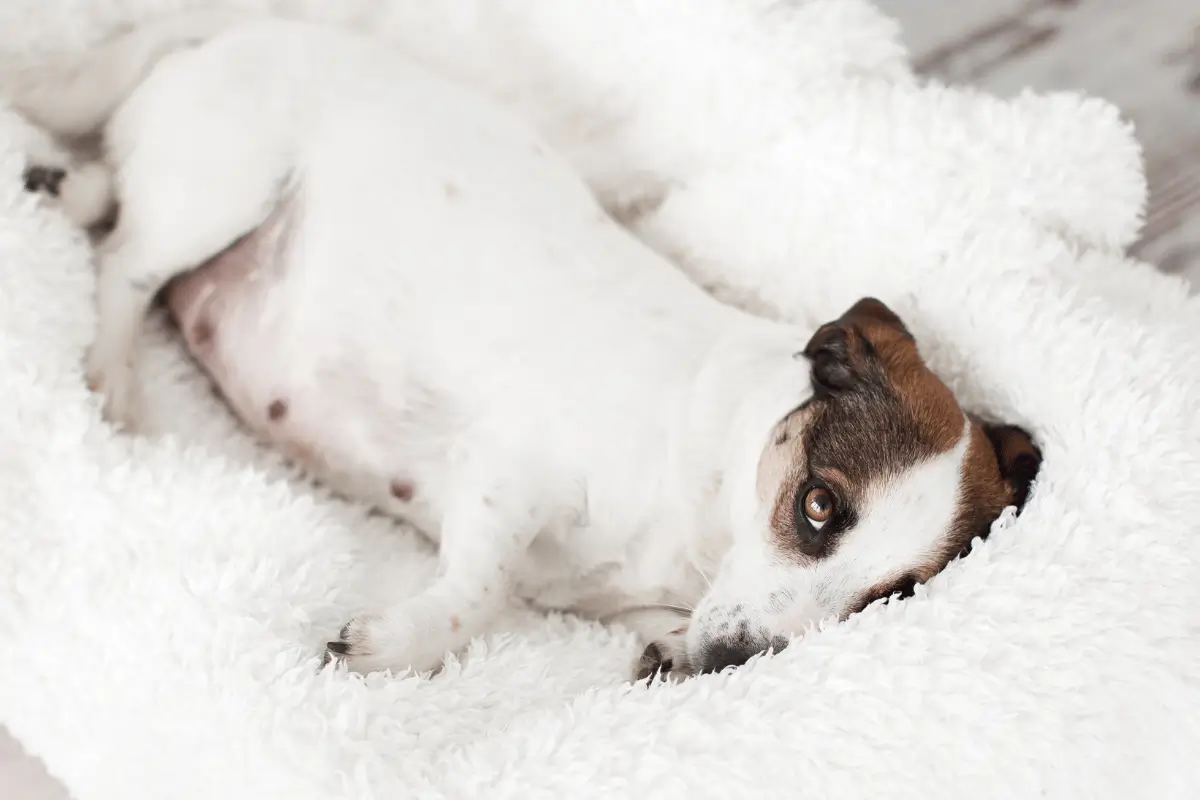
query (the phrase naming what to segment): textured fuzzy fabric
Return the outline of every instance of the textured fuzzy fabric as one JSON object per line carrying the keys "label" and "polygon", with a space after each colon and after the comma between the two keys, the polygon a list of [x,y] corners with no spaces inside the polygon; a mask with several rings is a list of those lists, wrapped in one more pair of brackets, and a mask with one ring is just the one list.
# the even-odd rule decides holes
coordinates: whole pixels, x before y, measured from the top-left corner
{"label": "textured fuzzy fabric", "polygon": [[[156,438],[134,440],[108,432],[82,382],[80,361],[94,324],[87,243],[20,190],[22,123],[0,114],[0,647],[0,718],[82,800],[98,798],[290,798],[447,796],[1200,797],[1200,574],[1200,308],[1181,282],[1121,256],[1138,232],[1145,189],[1135,143],[1111,106],[1073,96],[994,98],[915,82],[890,24],[859,0],[629,0],[386,0],[325,3],[277,3],[311,17],[337,12],[515,105],[553,136],[609,202],[649,209],[638,230],[705,283],[768,312],[804,320],[826,319],[863,294],[877,294],[905,317],[930,361],[972,407],[1032,428],[1046,460],[1028,511],[906,601],[875,608],[735,672],[648,689],[623,683],[635,651],[631,636],[580,620],[512,611],[509,634],[486,638],[434,679],[318,673],[320,644],[377,591],[410,593],[431,576],[432,554],[419,537],[308,486],[241,434],[160,324],[144,365]],[[160,0],[7,0],[0,11],[1,74],[97,39],[118,24],[173,5]]]}

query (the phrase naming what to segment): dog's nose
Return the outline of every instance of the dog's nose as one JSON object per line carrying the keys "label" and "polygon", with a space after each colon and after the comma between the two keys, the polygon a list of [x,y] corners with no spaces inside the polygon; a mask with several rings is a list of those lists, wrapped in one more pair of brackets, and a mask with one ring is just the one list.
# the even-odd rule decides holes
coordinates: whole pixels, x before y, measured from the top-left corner
{"label": "dog's nose", "polygon": [[701,673],[719,672],[727,667],[741,666],[753,656],[763,650],[747,643],[737,642],[715,642],[707,647],[703,652],[701,663]]}
{"label": "dog's nose", "polygon": [[789,640],[781,636],[776,636],[768,641],[764,638],[758,642],[744,637],[733,640],[713,642],[702,651],[700,661],[700,673],[719,672],[727,667],[741,666],[752,657],[768,650],[776,654],[788,647]]}

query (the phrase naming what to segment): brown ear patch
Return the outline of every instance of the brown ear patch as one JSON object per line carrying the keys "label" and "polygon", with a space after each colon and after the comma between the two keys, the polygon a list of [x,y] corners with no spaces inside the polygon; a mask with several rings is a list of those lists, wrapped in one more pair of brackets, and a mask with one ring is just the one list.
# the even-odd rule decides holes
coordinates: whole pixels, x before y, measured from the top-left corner
{"label": "brown ear patch", "polygon": [[1020,512],[1027,501],[1040,466],[1042,457],[1031,436],[1021,428],[1010,425],[988,425],[972,420],[970,445],[963,465],[963,479],[959,503],[960,511],[954,527],[954,536],[948,546],[960,555],[966,554],[975,538],[986,539],[990,531],[991,525],[1005,507],[1012,505]]}
{"label": "brown ear patch", "polygon": [[1035,444],[1030,434],[1021,428],[1013,425],[983,425],[983,431],[993,448],[1000,476],[1010,493],[1009,502],[1020,511],[1026,504],[1034,481],[1038,475],[1043,458],[1040,450]]}
{"label": "brown ear patch", "polygon": [[816,392],[850,391],[861,382],[880,379],[879,367],[886,369],[891,364],[899,365],[914,359],[919,360],[913,340],[900,318],[880,301],[874,298],[864,298],[856,303],[839,318],[820,327],[808,342],[803,353],[812,364],[812,379]]}
{"label": "brown ear patch", "polygon": [[858,301],[838,319],[820,327],[805,347],[804,354],[811,363],[814,392],[820,397],[880,394],[886,393],[909,415],[912,426],[919,433],[921,440],[936,452],[951,449],[961,436],[964,417],[950,389],[927,368],[909,331],[900,318],[880,300],[868,297]]}

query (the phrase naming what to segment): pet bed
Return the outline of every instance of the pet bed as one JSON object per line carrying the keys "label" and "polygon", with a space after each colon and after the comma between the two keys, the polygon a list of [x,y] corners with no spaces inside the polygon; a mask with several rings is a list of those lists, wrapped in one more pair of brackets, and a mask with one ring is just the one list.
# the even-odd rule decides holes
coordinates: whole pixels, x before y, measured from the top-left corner
{"label": "pet bed", "polygon": [[[1200,797],[1200,529],[1200,310],[1184,284],[1122,255],[1138,232],[1145,191],[1134,137],[1110,105],[1072,95],[996,98],[915,80],[893,24],[862,0],[446,0],[313,2],[240,3],[367,29],[520,110],[568,153],[602,198],[706,287],[761,312],[811,323],[832,317],[864,293],[880,296],[905,318],[930,362],[971,408],[1030,427],[1043,447],[1046,462],[1027,510],[904,602],[878,606],[737,671],[649,688],[624,683],[636,649],[631,635],[586,621],[513,609],[502,634],[479,640],[434,679],[319,671],[321,644],[352,614],[377,602],[370,592],[412,593],[432,575],[433,553],[418,535],[316,489],[242,434],[159,321],[144,363],[153,438],[112,434],[83,385],[80,363],[94,323],[90,253],[83,237],[21,190],[23,123],[0,111],[0,720],[81,800],[105,798],[692,797]],[[0,9],[0,66],[8,73],[96,41],[125,23],[189,4],[159,0],[7,0]]]}

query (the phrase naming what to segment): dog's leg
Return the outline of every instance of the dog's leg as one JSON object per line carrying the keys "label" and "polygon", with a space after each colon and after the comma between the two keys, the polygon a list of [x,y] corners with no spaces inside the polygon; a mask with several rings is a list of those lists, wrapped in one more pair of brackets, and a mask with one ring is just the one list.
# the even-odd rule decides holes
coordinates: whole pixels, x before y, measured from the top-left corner
{"label": "dog's leg", "polygon": [[485,490],[460,493],[462,501],[449,504],[451,510],[442,521],[438,577],[431,587],[415,597],[379,614],[355,617],[342,630],[338,641],[328,643],[326,658],[343,660],[349,668],[364,673],[388,668],[424,671],[437,667],[448,653],[462,649],[473,637],[483,633],[508,600],[511,570],[546,523],[545,505],[527,502],[531,495],[506,481],[503,485],[493,482]]}
{"label": "dog's leg", "polygon": [[636,633],[644,648],[631,669],[633,682],[656,678],[673,679],[692,674],[686,655],[686,637],[689,619],[680,613],[669,608],[651,607],[630,610],[608,618],[605,622],[622,626]]}
{"label": "dog's leg", "polygon": [[139,394],[136,382],[137,347],[145,316],[154,297],[173,277],[207,261],[242,236],[256,229],[279,204],[282,175],[256,160],[250,147],[206,151],[183,138],[145,137],[133,148],[119,170],[121,209],[116,227],[100,247],[97,283],[97,333],[87,363],[88,387],[103,394],[105,415],[113,424],[135,430],[139,413]]}

